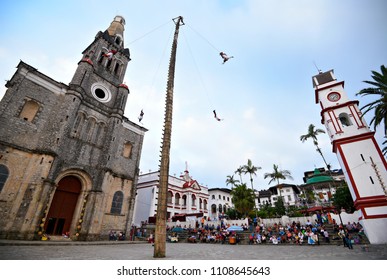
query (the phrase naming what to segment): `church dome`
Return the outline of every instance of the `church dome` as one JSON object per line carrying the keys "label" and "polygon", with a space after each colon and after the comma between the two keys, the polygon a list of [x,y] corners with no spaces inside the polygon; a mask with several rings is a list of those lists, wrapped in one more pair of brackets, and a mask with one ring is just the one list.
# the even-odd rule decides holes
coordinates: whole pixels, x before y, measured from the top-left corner
{"label": "church dome", "polygon": [[308,179],[306,183],[307,185],[314,184],[322,183],[327,182],[332,182],[334,181],[333,178],[324,174],[322,174],[320,170],[316,168],[314,171],[314,174]]}

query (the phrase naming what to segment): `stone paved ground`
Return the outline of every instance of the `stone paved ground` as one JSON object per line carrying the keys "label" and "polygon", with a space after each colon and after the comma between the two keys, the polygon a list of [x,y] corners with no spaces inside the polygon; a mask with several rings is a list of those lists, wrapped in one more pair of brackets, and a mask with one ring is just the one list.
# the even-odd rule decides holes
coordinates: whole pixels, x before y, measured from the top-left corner
{"label": "stone paved ground", "polygon": [[[216,260],[220,259],[233,260],[387,260],[387,244],[379,245],[368,245],[367,251],[360,245],[355,245],[353,251],[342,246],[330,245],[313,246],[305,244],[301,246],[295,245],[275,245],[271,244],[265,245],[195,244],[186,243],[167,243],[166,260]],[[115,242],[62,242],[46,241],[24,242],[0,240],[0,260],[153,260],[153,247],[147,243]]]}

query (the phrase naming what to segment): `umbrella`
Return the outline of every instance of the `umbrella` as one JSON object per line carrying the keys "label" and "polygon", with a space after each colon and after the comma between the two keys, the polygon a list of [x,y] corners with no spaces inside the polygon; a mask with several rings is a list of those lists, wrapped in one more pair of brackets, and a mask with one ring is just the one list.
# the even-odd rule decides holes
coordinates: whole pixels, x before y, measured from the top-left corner
{"label": "umbrella", "polygon": [[231,227],[227,228],[227,231],[243,231],[243,228],[240,226],[229,226]]}
{"label": "umbrella", "polygon": [[184,231],[183,228],[179,227],[176,227],[172,229],[172,232],[180,232]]}

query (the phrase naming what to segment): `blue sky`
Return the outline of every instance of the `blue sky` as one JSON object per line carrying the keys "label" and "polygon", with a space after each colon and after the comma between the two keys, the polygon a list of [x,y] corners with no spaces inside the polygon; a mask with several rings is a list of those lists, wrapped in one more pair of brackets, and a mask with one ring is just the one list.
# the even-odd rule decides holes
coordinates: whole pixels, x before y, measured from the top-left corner
{"label": "blue sky", "polygon": [[[193,0],[137,1],[29,1],[7,0],[1,2],[0,31],[0,78],[3,82],[0,89],[0,99],[5,93],[5,81],[11,78],[18,63],[22,60],[55,80],[68,84],[80,60],[82,51],[92,42],[97,32],[106,30],[116,14],[126,18],[125,47],[130,49],[132,61],[128,65],[125,81],[130,89],[125,115],[134,122],[138,122],[137,117],[142,108],[145,113],[142,125],[149,130],[145,136],[140,167],[143,172],[154,171],[158,169],[169,56],[174,25],[171,19],[182,15],[186,24],[180,28],[176,72],[170,174],[179,176],[184,170],[186,161],[192,177],[208,187],[225,187],[226,175],[232,175],[237,168],[251,159],[254,165],[262,168],[254,179],[256,189],[268,189],[268,179],[264,180],[264,173],[272,171],[273,164],[290,171],[294,179],[286,183],[302,184],[303,172],[325,165],[311,142],[302,143],[299,139],[301,134],[305,134],[310,123],[321,129],[320,105],[315,104],[312,77],[317,74],[316,66],[323,71],[334,69],[337,80],[345,80],[345,89],[350,99],[358,99],[361,107],[372,100],[354,95],[367,85],[362,81],[371,79],[371,70],[380,70],[380,65],[386,64],[387,27],[387,2],[383,0],[338,0],[204,1]],[[328,162],[335,168],[340,168],[327,134],[319,135],[319,143]],[[235,56],[222,66],[219,51]],[[223,121],[218,123],[211,114],[214,108]],[[380,128],[376,135],[378,142],[383,143]],[[365,116],[369,124],[371,116]]]}

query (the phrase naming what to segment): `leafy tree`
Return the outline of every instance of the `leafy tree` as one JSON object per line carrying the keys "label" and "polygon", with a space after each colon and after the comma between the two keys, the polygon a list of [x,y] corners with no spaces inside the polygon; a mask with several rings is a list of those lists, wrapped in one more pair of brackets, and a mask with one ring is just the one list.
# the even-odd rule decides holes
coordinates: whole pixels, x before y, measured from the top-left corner
{"label": "leafy tree", "polygon": [[226,183],[227,187],[230,183],[233,187],[234,186],[238,183],[239,183],[239,180],[235,180],[234,177],[234,175],[228,175],[226,181]]}
{"label": "leafy tree", "polygon": [[319,146],[318,147],[318,142],[317,138],[318,134],[323,133],[325,133],[325,131],[321,129],[315,129],[315,126],[312,124],[310,124],[308,128],[308,133],[300,136],[300,141],[304,142],[303,143],[309,139],[312,139],[317,151],[321,156],[324,162],[327,167],[328,171],[330,171],[330,165],[328,164],[327,163]]}
{"label": "leafy tree", "polygon": [[[387,70],[385,66],[381,64],[381,69],[380,73],[375,71],[371,71],[373,81],[363,81],[366,83],[373,86],[361,90],[355,95],[368,96],[366,95],[373,96],[377,99],[362,107],[363,115],[371,111],[374,111],[374,115],[371,120],[370,125],[374,124],[374,130],[376,130],[376,127],[381,124],[384,126],[384,134],[387,138]],[[383,154],[386,155],[387,153],[387,147],[383,147]],[[387,144],[387,140],[383,142],[383,145]]]}
{"label": "leafy tree", "polygon": [[335,193],[333,196],[333,204],[337,210],[345,209],[348,212],[353,213],[356,209],[349,189],[347,185],[343,185],[337,188]]}
{"label": "leafy tree", "polygon": [[243,183],[242,176],[240,176],[244,173],[244,169],[243,166],[240,166],[234,173],[239,175],[240,179],[240,183]]}
{"label": "leafy tree", "polygon": [[286,214],[286,210],[282,197],[281,196],[277,198],[279,199],[274,203],[274,205],[275,211],[278,217],[280,217]]}
{"label": "leafy tree", "polygon": [[364,114],[365,114],[375,109],[375,114],[371,120],[370,124],[374,124],[374,130],[378,125],[383,124],[384,130],[385,135],[387,135],[387,70],[385,66],[381,64],[381,73],[375,71],[371,71],[372,75],[373,81],[369,81],[367,80],[363,82],[374,86],[372,87],[365,88],[359,91],[356,95],[366,96],[369,95],[375,96],[378,99],[362,107],[361,110],[365,109]]}
{"label": "leafy tree", "polygon": [[282,180],[289,179],[293,180],[291,173],[289,170],[279,170],[279,169],[278,165],[274,164],[273,165],[273,172],[271,173],[265,173],[264,175],[264,179],[269,178],[267,177],[271,178],[268,184],[273,183],[271,182],[276,181],[279,186],[279,180],[282,179]]}
{"label": "leafy tree", "polygon": [[242,215],[247,217],[249,212],[254,208],[255,203],[253,190],[247,188],[246,184],[242,183],[244,184],[235,185],[231,192],[232,200],[233,203],[236,210]]}
{"label": "leafy tree", "polygon": [[256,176],[256,172],[260,169],[261,169],[261,167],[257,167],[253,165],[251,160],[249,158],[247,164],[243,166],[243,170],[244,174],[249,174],[250,178],[251,186],[252,190],[254,190],[253,183],[253,175]]}
{"label": "leafy tree", "polygon": [[241,218],[241,214],[240,216],[239,213],[233,208],[228,208],[225,214],[231,219],[236,219]]}

